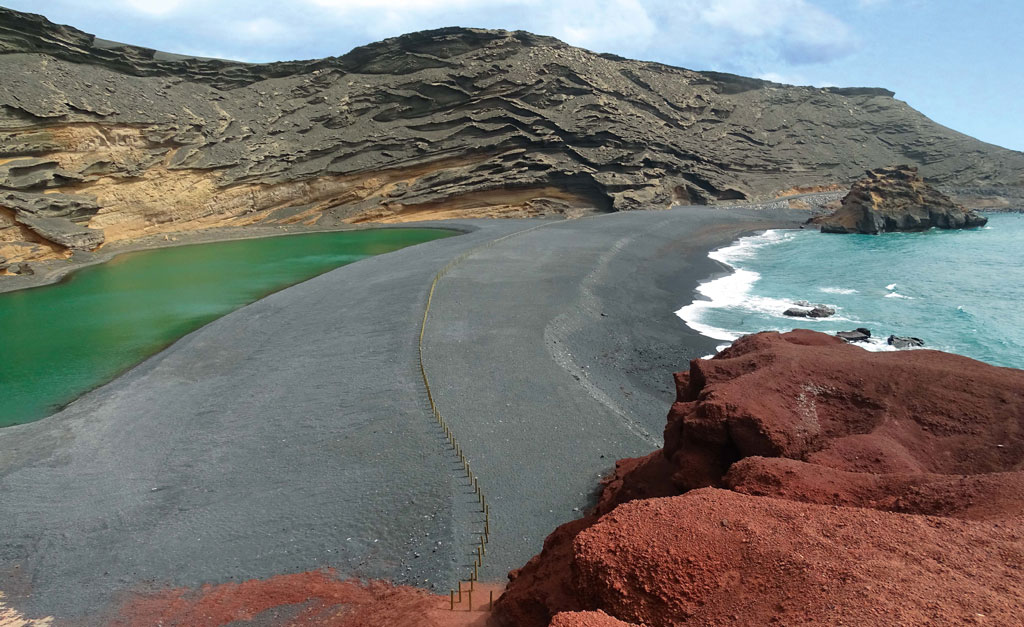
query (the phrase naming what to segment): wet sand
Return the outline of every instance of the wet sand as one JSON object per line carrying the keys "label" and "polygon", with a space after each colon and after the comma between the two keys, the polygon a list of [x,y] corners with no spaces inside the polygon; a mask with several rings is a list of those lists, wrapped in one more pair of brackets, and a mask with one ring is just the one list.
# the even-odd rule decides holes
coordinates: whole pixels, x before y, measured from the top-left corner
{"label": "wet sand", "polygon": [[86,395],[53,417],[0,431],[0,530],[0,586],[9,605],[27,615],[85,619],[101,616],[130,591],[237,581],[332,567],[342,576],[385,579],[446,593],[468,570],[481,521],[477,501],[429,410],[417,359],[418,336],[431,277],[451,259],[513,232],[534,229],[473,252],[438,283],[424,338],[424,360],[438,404],[473,465],[491,506],[491,537],[481,578],[499,580],[539,550],[544,537],[558,524],[579,516],[602,474],[620,457],[645,453],[660,445],[664,417],[672,400],[671,373],[717,344],[689,330],[672,312],[690,300],[696,283],[720,269],[706,254],[753,230],[796,225],[806,212],[690,207],[658,212],[632,212],[567,221],[521,220],[460,220],[437,224],[471,232],[360,261],[267,297],[194,332],[111,383]]}

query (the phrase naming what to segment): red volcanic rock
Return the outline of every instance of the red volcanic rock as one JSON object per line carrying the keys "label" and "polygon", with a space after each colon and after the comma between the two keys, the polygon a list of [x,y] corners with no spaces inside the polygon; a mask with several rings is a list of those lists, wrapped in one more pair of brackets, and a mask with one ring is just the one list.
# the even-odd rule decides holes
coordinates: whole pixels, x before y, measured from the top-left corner
{"label": "red volcanic rock", "polygon": [[634,501],[623,505],[577,536],[574,545],[574,565],[580,599],[622,620],[658,625],[739,625],[796,624],[897,625],[988,623],[996,625],[1018,624],[1024,613],[1024,525],[1020,519],[1004,524],[896,514],[865,509],[822,506],[744,495],[711,487],[675,497]]}
{"label": "red volcanic rock", "polygon": [[744,494],[774,497],[803,502],[877,509],[894,512],[932,515],[975,520],[990,520],[1024,515],[1024,471],[963,475],[917,474],[879,474],[846,472],[790,459],[750,457],[733,464],[723,481],[725,487]]}
{"label": "red volcanic rock", "polygon": [[693,360],[689,373],[676,374],[677,399],[668,416],[664,452],[675,468],[673,479],[680,491],[719,484],[733,462],[749,456],[784,457],[851,472],[890,473],[929,473],[966,475],[1019,469],[1024,455],[1024,371],[991,366],[963,357],[936,351],[872,352],[820,333],[800,329],[784,334],[769,332],[744,337],[711,360]]}
{"label": "red volcanic rock", "polygon": [[601,610],[589,612],[563,612],[556,615],[552,620],[549,627],[644,627],[638,626],[633,623],[627,623],[611,617]]}
{"label": "red volcanic rock", "polygon": [[664,448],[646,457],[619,461],[594,511],[559,528],[546,540],[543,551],[517,572],[496,606],[495,616],[502,625],[544,627],[557,612],[601,609],[617,619],[658,625],[695,624],[833,623],[858,624],[983,621],[1001,624],[1022,613],[1024,559],[1024,371],[990,366],[964,357],[933,351],[872,353],[828,335],[800,330],[784,334],[762,333],[742,338],[711,360],[693,360],[689,371],[676,374],[677,398],[668,416]]}

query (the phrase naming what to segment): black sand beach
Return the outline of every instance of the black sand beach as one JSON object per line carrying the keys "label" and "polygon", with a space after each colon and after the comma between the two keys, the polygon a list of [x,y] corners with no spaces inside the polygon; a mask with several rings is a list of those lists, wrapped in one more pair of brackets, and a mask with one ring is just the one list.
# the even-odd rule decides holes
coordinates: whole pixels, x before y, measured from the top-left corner
{"label": "black sand beach", "polygon": [[717,344],[691,331],[672,313],[690,299],[695,284],[717,270],[706,252],[753,230],[798,224],[806,212],[686,207],[669,211],[621,213],[570,221],[471,220],[437,224],[472,231],[345,266],[259,301],[207,326],[48,419],[0,431],[0,588],[10,606],[27,615],[94,620],[130,591],[231,581],[330,567],[345,576],[381,578],[446,591],[465,573],[481,521],[475,499],[429,412],[417,361],[417,341],[428,287],[435,272],[461,253],[516,231],[533,230],[476,251],[438,282],[424,339],[424,360],[438,404],[470,458],[491,506],[491,536],[482,579],[500,580],[535,553],[552,527],[580,515],[598,481],[617,458],[646,453],[660,445],[664,418],[672,399],[671,374]]}

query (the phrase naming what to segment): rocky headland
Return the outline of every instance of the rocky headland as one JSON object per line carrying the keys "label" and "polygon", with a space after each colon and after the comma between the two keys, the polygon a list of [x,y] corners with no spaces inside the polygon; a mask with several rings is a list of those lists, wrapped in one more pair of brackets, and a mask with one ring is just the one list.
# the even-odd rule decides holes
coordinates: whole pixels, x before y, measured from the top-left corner
{"label": "rocky headland", "polygon": [[829,216],[814,219],[823,233],[852,233],[873,234],[898,231],[921,231],[933,228],[951,229],[980,227],[987,223],[988,219],[956,203],[949,197],[922,179],[916,167],[905,165],[870,170],[853,185],[849,193],[842,199],[840,208]]}
{"label": "rocky headland", "polygon": [[342,56],[316,60],[255,64],[178,56],[104,40],[35,15],[0,9],[0,150],[0,265],[70,256],[71,252],[149,235],[226,226],[318,226],[476,216],[577,215],[581,213],[772,198],[787,190],[835,189],[870,168],[903,161],[919,165],[924,176],[944,185],[1018,189],[1022,182],[1024,155],[983,143],[937,125],[883,89],[798,87],[713,72],[700,72],[594,53],[530,33],[451,28],[410,34],[358,48]]}
{"label": "rocky headland", "polygon": [[[1024,396],[1024,373],[938,352],[871,353],[824,334],[799,330],[784,334],[762,333],[743,338],[714,358],[693,360],[689,371],[676,374],[677,399],[668,416],[664,448],[644,458],[621,460],[605,485],[598,506],[586,517],[559,527],[546,541],[542,552],[515,573],[496,611],[501,624],[523,626],[587,624],[704,625],[753,624],[1008,623],[1024,611],[1024,516]],[[578,620],[565,612],[603,612]]]}

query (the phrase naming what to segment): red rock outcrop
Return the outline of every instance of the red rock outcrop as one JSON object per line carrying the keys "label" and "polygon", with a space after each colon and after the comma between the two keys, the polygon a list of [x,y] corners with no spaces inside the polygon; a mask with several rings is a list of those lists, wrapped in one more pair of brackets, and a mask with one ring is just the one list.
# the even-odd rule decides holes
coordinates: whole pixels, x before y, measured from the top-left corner
{"label": "red rock outcrop", "polygon": [[676,497],[633,501],[618,508],[575,538],[573,571],[581,600],[622,620],[657,625],[766,625],[770,624],[879,625],[966,624],[984,621],[993,624],[1018,624],[1024,613],[1024,526],[903,515],[858,508],[832,507],[743,495],[709,487]]}
{"label": "red rock outcrop", "polygon": [[991,366],[960,356],[929,350],[873,353],[817,332],[798,330],[786,334],[762,333],[743,338],[711,360],[694,360],[688,373],[676,374],[677,399],[668,416],[664,452],[674,467],[673,481],[681,491],[720,484],[731,464],[746,457],[783,457],[848,472],[964,475],[1021,470],[1024,457],[1024,371]]}
{"label": "red rock outcrop", "polygon": [[651,625],[804,623],[851,624],[1006,621],[1024,615],[1024,437],[1024,371],[991,366],[963,357],[932,351],[872,353],[823,334],[800,330],[784,334],[763,333],[745,337],[711,360],[693,360],[689,372],[676,374],[677,398],[668,416],[664,448],[645,458],[620,461],[593,512],[554,531],[540,555],[510,575],[511,583],[496,607],[496,617],[506,625],[545,626],[557,612],[602,610],[617,619]]}

